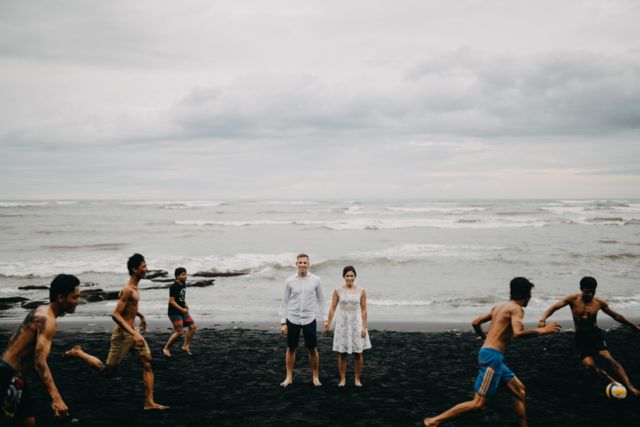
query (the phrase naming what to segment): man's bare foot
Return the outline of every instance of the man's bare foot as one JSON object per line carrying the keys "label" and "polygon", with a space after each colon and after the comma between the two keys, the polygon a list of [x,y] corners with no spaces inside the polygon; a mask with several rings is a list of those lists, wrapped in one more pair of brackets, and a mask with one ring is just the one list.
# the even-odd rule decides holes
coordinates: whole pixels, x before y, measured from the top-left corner
{"label": "man's bare foot", "polygon": [[181,347],[181,349],[186,355],[191,356],[192,356],[192,352],[191,354],[190,349],[189,347]]}
{"label": "man's bare foot", "polygon": [[63,358],[70,357],[78,357],[81,352],[82,352],[82,347],[79,345],[77,345],[75,346],[69,350],[65,351],[63,354]]}
{"label": "man's bare foot", "polygon": [[322,385],[318,378],[314,378],[313,381],[313,385],[316,387],[322,386]]}
{"label": "man's bare foot", "polygon": [[145,402],[144,409],[145,411],[150,410],[159,410],[161,411],[169,409],[169,407],[167,406],[158,404],[154,402],[148,404],[146,403]]}
{"label": "man's bare foot", "polygon": [[162,351],[165,357],[170,358],[172,357],[172,355],[169,349],[165,347],[163,347]]}
{"label": "man's bare foot", "polygon": [[423,421],[423,425],[427,427],[437,427],[439,424],[433,421],[432,419],[428,418],[424,418]]}
{"label": "man's bare foot", "polygon": [[356,379],[354,383],[356,387],[363,387],[363,383],[362,385],[361,381],[357,380]]}
{"label": "man's bare foot", "polygon": [[280,386],[285,388],[292,384],[293,383],[293,379],[287,377],[281,384],[280,382]]}

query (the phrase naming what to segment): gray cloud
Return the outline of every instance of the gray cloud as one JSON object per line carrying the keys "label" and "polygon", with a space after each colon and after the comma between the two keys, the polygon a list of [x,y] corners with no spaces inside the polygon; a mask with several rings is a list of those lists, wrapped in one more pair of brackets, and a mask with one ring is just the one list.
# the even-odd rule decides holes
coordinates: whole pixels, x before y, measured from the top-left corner
{"label": "gray cloud", "polygon": [[0,197],[37,197],[48,194],[115,197],[285,196],[306,186],[317,196],[522,197],[521,186],[528,186],[528,197],[592,195],[640,197],[640,178],[633,159],[639,159],[640,107],[639,4],[628,0],[551,2],[501,1],[400,1],[392,6],[386,2],[302,2],[292,1],[227,3],[193,0],[178,6],[171,2],[0,2]]}

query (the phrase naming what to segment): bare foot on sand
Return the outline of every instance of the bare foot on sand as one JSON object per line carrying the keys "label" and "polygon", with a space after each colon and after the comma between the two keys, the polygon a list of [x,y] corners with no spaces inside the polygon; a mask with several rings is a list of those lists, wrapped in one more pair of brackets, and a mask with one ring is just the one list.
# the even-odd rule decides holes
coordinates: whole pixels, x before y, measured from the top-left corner
{"label": "bare foot on sand", "polygon": [[165,347],[162,350],[164,356],[171,359],[172,355],[169,349]]}
{"label": "bare foot on sand", "polygon": [[423,421],[423,425],[427,427],[436,427],[440,424],[434,422],[432,419],[428,418],[424,418]]}
{"label": "bare foot on sand", "polygon": [[338,383],[338,387],[345,387],[346,383],[346,380],[342,380]]}
{"label": "bare foot on sand", "polygon": [[189,347],[181,347],[181,349],[186,355],[191,356],[192,356],[192,352],[191,354],[190,349]]}
{"label": "bare foot on sand", "polygon": [[356,387],[363,387],[363,383],[362,385],[361,381],[357,380],[356,379],[354,383]]}
{"label": "bare foot on sand", "polygon": [[78,357],[79,355],[82,351],[82,349],[80,345],[77,345],[75,346],[69,350],[65,351],[63,354],[63,358],[68,357]]}
{"label": "bare foot on sand", "polygon": [[313,385],[316,387],[322,386],[322,385],[318,378],[314,378],[313,381]]}
{"label": "bare foot on sand", "polygon": [[285,388],[292,384],[293,383],[293,379],[288,377],[281,383],[280,382],[280,386]]}
{"label": "bare foot on sand", "polygon": [[169,409],[169,407],[167,406],[158,404],[154,402],[148,404],[146,403],[145,402],[144,409],[145,411],[152,410],[156,410],[163,411]]}

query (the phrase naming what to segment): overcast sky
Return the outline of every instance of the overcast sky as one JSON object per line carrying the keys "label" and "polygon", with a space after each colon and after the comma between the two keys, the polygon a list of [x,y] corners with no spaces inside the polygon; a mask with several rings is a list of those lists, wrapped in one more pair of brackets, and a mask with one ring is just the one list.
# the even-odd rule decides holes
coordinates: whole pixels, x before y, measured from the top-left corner
{"label": "overcast sky", "polygon": [[640,198],[640,2],[633,0],[548,0],[284,1],[18,1],[0,0],[0,198],[92,199],[101,198],[184,199],[263,198]]}

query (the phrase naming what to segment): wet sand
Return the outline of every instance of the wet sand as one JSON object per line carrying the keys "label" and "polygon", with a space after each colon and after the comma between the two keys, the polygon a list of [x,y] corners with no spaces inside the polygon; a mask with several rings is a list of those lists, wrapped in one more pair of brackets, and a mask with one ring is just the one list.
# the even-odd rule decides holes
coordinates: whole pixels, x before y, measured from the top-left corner
{"label": "wet sand", "polygon": [[[109,332],[79,332],[68,328],[60,331],[55,339],[49,362],[55,381],[79,426],[247,426],[251,425],[282,426],[350,426],[354,425],[399,426],[419,426],[424,416],[436,414],[456,403],[470,398],[477,369],[476,355],[480,345],[471,332],[402,332],[370,330],[373,348],[365,353],[362,390],[353,387],[353,362],[348,358],[348,387],[338,390],[336,358],[331,349],[332,337],[319,337],[321,388],[313,388],[306,350],[299,347],[293,385],[285,390],[278,386],[284,377],[285,340],[273,331],[256,329],[199,329],[192,344],[193,357],[183,355],[176,344],[171,359],[163,358],[161,349],[169,335],[170,330],[149,332],[145,336],[153,352],[157,402],[172,406],[166,413],[144,413],[142,371],[135,357],[129,355],[110,377],[102,377],[76,359],[62,359],[62,352],[79,343],[89,352],[105,360],[109,344]],[[637,425],[640,414],[639,400],[611,401],[604,396],[605,384],[585,372],[574,349],[572,332],[564,332],[556,335],[513,342],[504,360],[527,387],[528,418],[531,426],[606,426]],[[607,337],[612,353],[623,365],[634,382],[640,385],[640,336],[627,329],[609,331]],[[517,425],[507,389],[500,389],[485,412],[445,424],[453,426],[506,426]],[[35,405],[42,425],[61,425],[50,422],[49,401],[40,384],[30,379]],[[11,333],[5,324],[0,331],[0,345],[3,349]]]}

